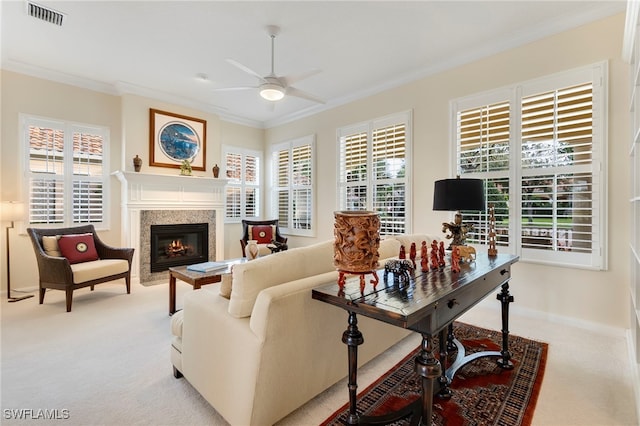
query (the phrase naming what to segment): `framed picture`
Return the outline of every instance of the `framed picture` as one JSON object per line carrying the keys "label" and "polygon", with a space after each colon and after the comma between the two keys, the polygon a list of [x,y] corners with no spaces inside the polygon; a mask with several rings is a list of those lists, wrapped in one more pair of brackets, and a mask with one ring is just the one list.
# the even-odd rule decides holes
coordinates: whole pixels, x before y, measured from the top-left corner
{"label": "framed picture", "polygon": [[206,121],[204,120],[154,109],[150,109],[150,166],[166,167],[179,169],[184,160],[189,160],[192,170],[206,171],[205,161],[206,157]]}

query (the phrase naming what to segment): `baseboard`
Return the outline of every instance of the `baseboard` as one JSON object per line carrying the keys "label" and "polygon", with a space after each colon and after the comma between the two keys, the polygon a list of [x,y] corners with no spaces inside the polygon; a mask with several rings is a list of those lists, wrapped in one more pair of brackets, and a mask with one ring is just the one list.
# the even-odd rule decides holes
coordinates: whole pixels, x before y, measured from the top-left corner
{"label": "baseboard", "polygon": [[633,344],[632,330],[628,329],[626,333],[626,338],[630,365],[631,375],[634,390],[636,411],[637,418],[640,423],[640,365],[636,361],[636,354],[634,353]]}
{"label": "baseboard", "polygon": [[[605,336],[612,336],[626,339],[626,329],[619,327],[610,326],[595,322],[550,313],[521,306],[516,302],[509,305],[510,314],[521,316],[525,318],[530,318],[535,320],[544,321],[555,324],[566,325],[592,332]],[[499,313],[501,309],[501,305],[492,298],[486,298],[481,302],[482,308],[492,309]]]}

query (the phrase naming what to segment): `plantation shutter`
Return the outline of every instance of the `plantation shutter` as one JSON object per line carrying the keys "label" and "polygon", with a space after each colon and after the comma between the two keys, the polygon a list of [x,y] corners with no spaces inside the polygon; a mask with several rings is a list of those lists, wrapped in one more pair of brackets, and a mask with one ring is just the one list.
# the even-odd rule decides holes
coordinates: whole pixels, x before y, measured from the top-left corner
{"label": "plantation shutter", "polygon": [[409,232],[408,217],[410,210],[411,197],[407,197],[408,189],[408,151],[410,147],[410,132],[411,112],[406,112],[343,128],[338,130],[338,150],[339,154],[338,175],[338,204],[340,210],[370,210],[379,214],[381,223],[380,232],[382,236]]}
{"label": "plantation shutter", "polygon": [[[495,206],[497,244],[506,246],[523,260],[562,266],[606,269],[606,208],[607,192],[606,180],[607,64],[603,62],[559,73],[500,89],[455,100],[451,102],[456,138],[456,166],[461,176],[484,179],[487,205]],[[486,244],[488,231],[486,212],[463,212],[466,221],[476,225],[469,242]]]}
{"label": "plantation shutter", "polygon": [[381,224],[380,232],[384,235],[400,234],[405,232],[405,204],[406,192],[404,179],[406,167],[406,123],[401,123],[373,130],[372,135],[372,158],[374,187],[373,206],[373,211],[379,213]]}
{"label": "plantation shutter", "polygon": [[27,153],[28,166],[29,224],[74,224],[89,223],[101,225],[105,222],[105,137],[106,129],[68,124],[52,120],[27,118],[25,122],[25,145]]}
{"label": "plantation shutter", "polygon": [[226,188],[226,199],[225,218],[231,221],[238,221],[244,218],[258,218],[260,210],[260,158],[259,154],[253,151],[233,148],[229,147],[224,147],[225,169],[226,176],[228,180]]}
{"label": "plantation shutter", "polygon": [[[464,110],[457,113],[457,136],[458,168],[462,178],[479,178],[484,180],[486,206],[494,205],[496,241],[496,246],[508,246],[510,241],[509,234],[509,164],[511,130],[510,101],[500,101]],[[465,221],[475,226],[468,234],[468,241],[472,243],[487,243],[489,221],[488,212],[468,211],[462,211]]]}
{"label": "plantation shutter", "polygon": [[308,136],[273,146],[272,155],[274,160],[273,185],[274,209],[279,221],[279,225],[284,232],[295,235],[313,235],[314,205],[313,176],[314,158],[314,136]]}
{"label": "plantation shutter", "polygon": [[368,155],[367,151],[368,145],[368,138],[366,132],[358,132],[354,134],[346,136],[340,139],[340,160],[341,166],[339,170],[339,184],[344,189],[340,191],[340,208],[344,210],[363,210],[367,208],[367,174]]}
{"label": "plantation shutter", "polygon": [[522,185],[521,204],[523,213],[522,236],[522,248],[591,253],[593,241],[593,156],[593,86],[591,82],[528,96],[522,99],[522,136],[521,147]]}

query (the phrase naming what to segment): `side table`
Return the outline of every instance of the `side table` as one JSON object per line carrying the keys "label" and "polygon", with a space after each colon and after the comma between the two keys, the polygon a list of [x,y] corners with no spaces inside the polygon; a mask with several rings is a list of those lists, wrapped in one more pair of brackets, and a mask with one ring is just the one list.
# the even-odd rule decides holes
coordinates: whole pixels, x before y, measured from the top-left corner
{"label": "side table", "polygon": [[194,290],[200,289],[203,285],[220,282],[223,275],[231,273],[233,265],[246,262],[247,258],[237,258],[239,259],[226,260],[221,262],[228,264],[226,268],[217,269],[209,272],[199,272],[188,270],[186,266],[173,267],[169,268],[169,316],[173,315],[176,311],[176,281],[177,279],[193,286]]}

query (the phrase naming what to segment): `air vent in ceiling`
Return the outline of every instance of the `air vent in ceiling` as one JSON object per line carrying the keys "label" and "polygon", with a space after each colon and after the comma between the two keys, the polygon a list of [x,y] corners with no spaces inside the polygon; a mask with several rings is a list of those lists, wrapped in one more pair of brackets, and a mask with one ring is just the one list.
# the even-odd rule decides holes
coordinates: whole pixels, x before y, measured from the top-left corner
{"label": "air vent in ceiling", "polygon": [[29,1],[26,2],[27,8],[27,13],[31,16],[45,21],[62,27],[63,22],[64,14],[56,11],[50,8],[45,7]]}

